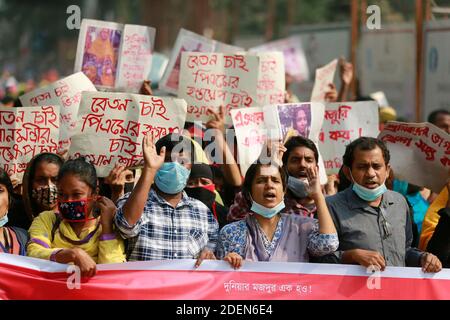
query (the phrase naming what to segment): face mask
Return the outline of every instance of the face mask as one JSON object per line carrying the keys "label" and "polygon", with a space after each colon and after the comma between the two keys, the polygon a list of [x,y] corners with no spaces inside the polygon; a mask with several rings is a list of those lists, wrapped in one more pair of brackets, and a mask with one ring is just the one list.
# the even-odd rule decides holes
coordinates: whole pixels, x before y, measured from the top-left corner
{"label": "face mask", "polygon": [[187,169],[182,165],[177,162],[165,162],[161,168],[158,171],[155,177],[155,182],[158,189],[167,194],[176,194],[182,191],[185,187],[187,183],[190,174],[190,170]]}
{"label": "face mask", "polygon": [[306,179],[300,179],[290,176],[288,178],[288,188],[296,197],[301,198],[306,198],[308,195],[308,188],[309,184]]}
{"label": "face mask", "polygon": [[214,192],[214,191],[209,190],[212,188],[209,186],[201,186],[203,187],[186,188],[185,191],[188,195],[188,196],[198,200],[202,202],[209,208],[211,208],[216,196]]}
{"label": "face mask", "polygon": [[7,213],[2,217],[0,219],[0,227],[1,227],[5,226],[8,222],[8,215]]}
{"label": "face mask", "polygon": [[352,190],[362,199],[369,202],[374,201],[384,194],[387,190],[387,188],[384,183],[380,186],[374,189],[369,189],[362,186],[355,182],[353,177],[352,176],[351,171],[350,173],[351,177],[353,181],[353,183]]}
{"label": "face mask", "polygon": [[283,199],[278,205],[273,208],[268,208],[259,204],[252,200],[252,204],[251,211],[252,211],[264,217],[269,219],[273,217],[280,212],[285,208],[285,204]]}
{"label": "face mask", "polygon": [[57,198],[57,189],[55,185],[49,185],[51,186],[40,187],[32,189],[31,197],[43,208],[46,209],[51,209],[56,204]]}
{"label": "face mask", "polygon": [[97,219],[95,217],[91,218],[88,218],[89,215],[88,210],[88,206],[89,200],[95,200],[91,198],[84,198],[86,199],[58,202],[58,209],[60,214],[63,219],[69,222],[84,222]]}

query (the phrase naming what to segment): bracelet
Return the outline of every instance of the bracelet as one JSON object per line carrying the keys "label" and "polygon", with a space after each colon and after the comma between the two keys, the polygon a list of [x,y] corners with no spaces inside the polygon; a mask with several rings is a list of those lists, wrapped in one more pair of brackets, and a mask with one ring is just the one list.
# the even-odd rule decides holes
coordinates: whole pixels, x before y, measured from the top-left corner
{"label": "bracelet", "polygon": [[115,233],[112,233],[108,234],[103,234],[99,237],[99,241],[115,240],[116,239],[116,235]]}

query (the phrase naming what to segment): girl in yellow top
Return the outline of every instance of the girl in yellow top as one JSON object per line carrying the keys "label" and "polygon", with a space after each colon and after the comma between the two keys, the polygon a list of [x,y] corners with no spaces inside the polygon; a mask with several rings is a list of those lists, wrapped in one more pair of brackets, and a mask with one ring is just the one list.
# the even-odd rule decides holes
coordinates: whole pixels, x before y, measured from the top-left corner
{"label": "girl in yellow top", "polygon": [[124,245],[123,240],[113,231],[113,219],[116,209],[114,203],[107,198],[98,195],[99,189],[95,167],[83,159],[68,160],[60,169],[57,180],[58,194],[58,213],[51,211],[45,211],[34,219],[29,230],[30,240],[27,250],[28,256],[44,259],[66,264],[73,263],[79,267],[83,276],[93,276],[96,271],[96,263],[116,263],[125,262]]}

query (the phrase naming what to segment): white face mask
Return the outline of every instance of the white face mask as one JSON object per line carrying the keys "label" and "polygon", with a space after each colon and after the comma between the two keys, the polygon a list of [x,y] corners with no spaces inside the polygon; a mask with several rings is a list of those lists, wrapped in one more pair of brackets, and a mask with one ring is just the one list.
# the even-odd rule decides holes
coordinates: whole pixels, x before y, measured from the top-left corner
{"label": "white face mask", "polygon": [[309,184],[307,179],[299,179],[292,176],[288,176],[288,189],[297,197],[301,199],[307,197],[309,193],[308,188]]}
{"label": "white face mask", "polygon": [[7,212],[2,216],[0,218],[0,227],[1,227],[5,226],[8,222],[8,212]]}
{"label": "white face mask", "polygon": [[385,186],[386,178],[382,185],[374,189],[370,189],[363,186],[355,182],[355,181],[350,170],[350,175],[353,181],[353,183],[352,190],[362,199],[369,202],[374,201],[384,194],[387,190],[387,187]]}

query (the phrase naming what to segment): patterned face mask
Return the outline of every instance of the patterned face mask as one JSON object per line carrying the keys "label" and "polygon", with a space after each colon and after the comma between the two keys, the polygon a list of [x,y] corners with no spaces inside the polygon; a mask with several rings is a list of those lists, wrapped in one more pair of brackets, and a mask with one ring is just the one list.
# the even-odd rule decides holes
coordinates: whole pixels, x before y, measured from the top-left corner
{"label": "patterned face mask", "polygon": [[57,200],[57,187],[54,185],[49,185],[49,186],[34,188],[31,193],[32,199],[36,201],[43,209],[48,210],[52,209],[55,205]]}
{"label": "patterned face mask", "polygon": [[63,219],[69,222],[85,222],[90,220],[94,220],[97,218],[88,218],[89,214],[88,209],[89,200],[96,200],[91,198],[85,198],[80,200],[60,201],[58,203],[58,207],[59,213]]}

